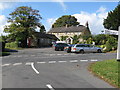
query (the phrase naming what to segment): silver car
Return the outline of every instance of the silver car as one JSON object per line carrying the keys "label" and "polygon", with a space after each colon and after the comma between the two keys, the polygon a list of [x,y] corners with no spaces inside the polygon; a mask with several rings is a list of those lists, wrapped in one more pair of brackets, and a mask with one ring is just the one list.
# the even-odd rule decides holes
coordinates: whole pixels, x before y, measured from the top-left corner
{"label": "silver car", "polygon": [[71,47],[71,52],[79,53],[90,52],[96,52],[101,53],[102,52],[102,48],[96,47],[94,45],[88,44],[75,44],[75,45]]}

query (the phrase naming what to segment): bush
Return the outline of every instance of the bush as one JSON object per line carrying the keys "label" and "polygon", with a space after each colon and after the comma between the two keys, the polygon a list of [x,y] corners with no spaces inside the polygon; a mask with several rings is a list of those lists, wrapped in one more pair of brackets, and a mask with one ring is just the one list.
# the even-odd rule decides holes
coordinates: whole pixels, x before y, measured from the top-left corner
{"label": "bush", "polygon": [[108,40],[106,43],[106,50],[104,51],[111,51],[112,49],[112,47],[110,43],[109,42]]}
{"label": "bush", "polygon": [[14,41],[16,42],[6,43],[6,46],[4,47],[9,48],[18,48],[18,42]]}

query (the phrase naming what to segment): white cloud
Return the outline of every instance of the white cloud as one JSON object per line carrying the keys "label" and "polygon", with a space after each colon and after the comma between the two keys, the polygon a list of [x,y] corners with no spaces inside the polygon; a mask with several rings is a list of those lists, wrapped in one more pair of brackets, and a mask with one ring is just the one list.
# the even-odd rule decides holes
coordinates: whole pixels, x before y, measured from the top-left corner
{"label": "white cloud", "polygon": [[65,12],[67,8],[67,7],[64,2],[66,0],[51,0],[54,2],[58,2],[62,7],[64,11]]}
{"label": "white cloud", "polygon": [[9,25],[9,23],[7,23],[7,19],[4,15],[0,15],[0,36],[2,34],[3,35],[7,35],[7,33],[2,32],[4,31],[4,27],[5,25]]}
{"label": "white cloud", "polygon": [[78,20],[78,23],[79,21],[81,25],[86,25],[84,24],[88,21],[90,29],[92,33],[93,34],[97,34],[101,33],[102,30],[104,30],[103,22],[104,18],[108,17],[107,16],[107,13],[106,8],[102,7],[101,7],[94,13],[90,13],[82,11],[81,10],[80,14],[75,14],[71,16],[75,16]]}
{"label": "white cloud", "polygon": [[53,25],[57,19],[58,18],[51,18],[47,19],[47,24],[46,29],[48,30],[52,27],[52,23]]}
{"label": "white cloud", "polygon": [[0,10],[4,10],[4,9],[12,7],[12,4],[8,3],[0,3]]}

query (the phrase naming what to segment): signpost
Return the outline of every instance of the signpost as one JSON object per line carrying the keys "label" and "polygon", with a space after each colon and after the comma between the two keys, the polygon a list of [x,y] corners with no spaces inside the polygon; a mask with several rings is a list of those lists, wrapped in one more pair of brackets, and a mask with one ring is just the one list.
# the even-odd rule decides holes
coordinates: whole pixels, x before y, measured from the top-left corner
{"label": "signpost", "polygon": [[118,41],[117,54],[117,61],[120,61],[120,27],[119,25],[118,31],[114,30],[105,30],[105,34],[118,35]]}
{"label": "signpost", "polygon": [[117,61],[120,61],[120,27],[119,25],[118,36],[118,42],[117,55]]}

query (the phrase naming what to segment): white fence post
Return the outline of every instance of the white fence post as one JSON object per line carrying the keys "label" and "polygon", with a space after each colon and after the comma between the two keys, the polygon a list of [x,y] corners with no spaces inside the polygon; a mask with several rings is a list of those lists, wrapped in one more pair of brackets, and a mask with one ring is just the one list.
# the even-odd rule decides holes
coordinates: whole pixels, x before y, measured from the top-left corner
{"label": "white fence post", "polygon": [[120,61],[120,27],[119,25],[118,36],[118,42],[117,55],[117,61]]}

